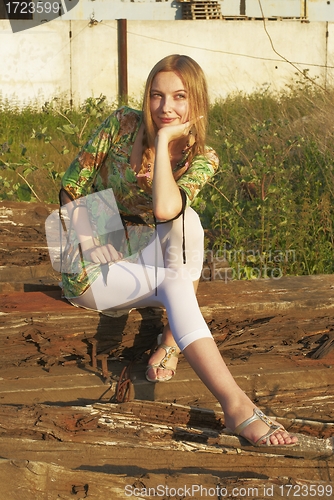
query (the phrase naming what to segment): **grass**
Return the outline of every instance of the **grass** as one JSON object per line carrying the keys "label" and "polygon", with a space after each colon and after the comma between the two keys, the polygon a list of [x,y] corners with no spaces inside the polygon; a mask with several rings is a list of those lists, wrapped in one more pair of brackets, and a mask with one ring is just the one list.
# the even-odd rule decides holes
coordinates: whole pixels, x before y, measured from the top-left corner
{"label": "grass", "polygon": [[55,204],[58,200],[58,193],[61,176],[86,140],[91,133],[111,111],[112,107],[107,105],[104,96],[97,98],[88,98],[79,109],[70,109],[56,99],[47,103],[41,108],[30,106],[20,109],[16,107],[11,107],[8,102],[0,103],[0,199],[17,199],[23,201],[36,200]]}
{"label": "grass", "polygon": [[[334,90],[323,91],[309,86],[298,84],[277,95],[268,92],[231,95],[224,100],[215,102],[211,107],[208,143],[215,148],[220,158],[221,169],[200,194],[195,203],[206,229],[206,249],[215,255],[227,258],[237,279],[279,278],[283,275],[334,273],[333,245],[334,241],[334,124],[332,119],[334,108]],[[57,202],[60,178],[70,162],[92,131],[115,108],[115,104],[108,105],[102,97],[88,99],[79,110],[69,110],[61,102],[53,101],[39,110],[32,106],[22,110],[0,101],[0,198],[29,201],[35,199],[50,203]]]}

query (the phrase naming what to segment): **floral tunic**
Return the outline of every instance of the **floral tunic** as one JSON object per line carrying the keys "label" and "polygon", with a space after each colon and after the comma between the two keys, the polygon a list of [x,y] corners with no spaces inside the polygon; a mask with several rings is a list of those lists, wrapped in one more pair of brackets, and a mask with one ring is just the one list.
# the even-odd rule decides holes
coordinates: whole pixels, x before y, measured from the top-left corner
{"label": "floral tunic", "polygon": [[[86,144],[65,173],[62,179],[62,187],[74,201],[92,193],[112,188],[117,205],[120,214],[124,216],[140,216],[148,226],[154,226],[154,219],[152,207],[152,193],[144,190],[138,185],[136,175],[130,164],[130,158],[134,142],[142,121],[142,112],[123,106],[106,119]],[[204,155],[195,156],[184,174],[176,181],[179,187],[185,194],[186,206],[190,205],[206,182],[213,176],[218,167],[218,158],[213,148],[207,147]],[[99,265],[91,265],[89,281],[85,267],[80,273],[63,273],[63,284],[65,297],[73,297],[78,296],[86,290],[90,283],[101,272]],[[186,156],[183,161],[179,162],[178,168],[182,168],[186,162]],[[97,212],[101,207],[96,207]]]}

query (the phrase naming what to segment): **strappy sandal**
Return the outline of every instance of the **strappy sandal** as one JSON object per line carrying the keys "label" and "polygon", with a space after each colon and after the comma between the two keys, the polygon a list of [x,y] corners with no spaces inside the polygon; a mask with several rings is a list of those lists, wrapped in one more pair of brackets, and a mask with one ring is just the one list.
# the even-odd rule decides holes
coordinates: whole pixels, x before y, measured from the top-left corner
{"label": "strappy sandal", "polygon": [[[255,447],[267,446],[276,447],[289,447],[294,446],[299,443],[281,444],[275,445],[270,442],[270,437],[278,431],[286,432],[286,429],[281,425],[271,419],[267,416],[258,408],[253,408],[253,415],[237,426],[235,430],[226,429],[227,432],[236,435],[240,436],[245,439]],[[245,428],[256,420],[260,420],[264,422],[269,428],[268,432],[256,441],[254,441],[244,436],[241,436],[241,433]],[[264,439],[267,442],[263,443]]]}
{"label": "strappy sandal", "polygon": [[[160,362],[147,365],[145,374],[146,378],[149,382],[165,382],[170,380],[174,376],[176,372],[176,368],[169,367],[167,363],[173,357],[178,357],[179,353],[176,346],[168,346],[165,344],[159,342],[159,339],[161,342],[161,336],[158,336],[158,346],[162,348],[167,352]],[[158,369],[168,370],[172,371],[172,375],[166,375],[165,377],[152,379],[148,376],[148,371],[153,368],[153,369],[160,368]]]}

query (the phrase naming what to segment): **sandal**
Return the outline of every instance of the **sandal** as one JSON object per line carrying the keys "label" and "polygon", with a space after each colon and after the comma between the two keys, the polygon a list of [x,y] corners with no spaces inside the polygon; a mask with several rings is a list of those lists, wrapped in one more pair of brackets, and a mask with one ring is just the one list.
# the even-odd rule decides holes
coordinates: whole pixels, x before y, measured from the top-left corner
{"label": "sandal", "polygon": [[[274,434],[279,430],[286,432],[286,429],[281,425],[274,421],[263,413],[260,409],[254,407],[253,411],[253,415],[237,426],[234,432],[226,429],[227,432],[240,436],[245,439],[255,447],[267,446],[276,447],[280,446],[289,447],[294,446],[298,443],[282,444],[275,445],[270,442],[270,437]],[[254,441],[244,436],[241,436],[241,432],[249,425],[256,420],[261,420],[269,427],[269,431],[261,437],[256,441]],[[261,442],[266,439],[266,444]]]}
{"label": "sandal", "polygon": [[[174,376],[176,372],[176,368],[173,368],[167,365],[168,361],[173,357],[178,357],[179,353],[176,346],[168,346],[165,344],[161,343],[161,335],[158,336],[158,347],[162,348],[167,352],[160,362],[151,364],[148,364],[146,370],[145,374],[146,378],[149,382],[163,382],[168,381]],[[157,378],[153,379],[148,376],[148,371],[153,368],[153,369],[157,368],[172,371],[172,375],[168,375],[161,378]]]}

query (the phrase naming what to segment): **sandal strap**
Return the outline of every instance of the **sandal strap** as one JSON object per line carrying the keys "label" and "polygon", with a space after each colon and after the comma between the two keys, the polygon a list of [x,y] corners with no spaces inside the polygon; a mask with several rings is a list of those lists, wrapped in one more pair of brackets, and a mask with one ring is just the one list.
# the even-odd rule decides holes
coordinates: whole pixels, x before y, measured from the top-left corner
{"label": "sandal strap", "polygon": [[243,422],[235,429],[235,433],[240,435],[241,432],[249,425],[253,422],[257,420],[261,420],[270,428],[269,431],[254,444],[257,445],[266,438],[267,444],[270,444],[269,437],[273,434],[278,430],[285,430],[283,426],[274,421],[267,416],[258,408],[253,408],[253,415],[249,418]]}
{"label": "sandal strap", "polygon": [[160,344],[159,347],[162,347],[166,352],[166,354],[161,361],[160,360],[159,366],[165,369],[169,369],[173,371],[176,369],[168,368],[167,364],[169,360],[173,357],[178,357],[179,353],[176,346],[168,346],[165,344]]}
{"label": "sandal strap", "polygon": [[155,363],[153,364],[148,364],[147,366],[147,370],[151,368],[155,368],[154,369],[158,368],[166,370],[169,370],[173,372],[173,375],[175,375],[176,371],[176,369],[171,367],[170,366],[166,364],[167,365],[161,365],[161,363]]}

